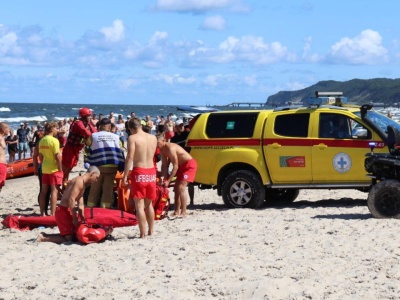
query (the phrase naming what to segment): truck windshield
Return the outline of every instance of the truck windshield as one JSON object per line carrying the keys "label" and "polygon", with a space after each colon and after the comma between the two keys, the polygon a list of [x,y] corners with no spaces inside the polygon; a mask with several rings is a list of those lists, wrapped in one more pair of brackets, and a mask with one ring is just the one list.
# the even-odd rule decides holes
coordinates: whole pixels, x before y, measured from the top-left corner
{"label": "truck windshield", "polygon": [[[383,132],[387,133],[387,126],[390,125],[396,127],[400,132],[400,124],[386,116],[375,111],[368,111],[367,114],[367,118],[376,125],[376,126],[381,128]],[[361,112],[356,112],[355,114],[361,118]]]}

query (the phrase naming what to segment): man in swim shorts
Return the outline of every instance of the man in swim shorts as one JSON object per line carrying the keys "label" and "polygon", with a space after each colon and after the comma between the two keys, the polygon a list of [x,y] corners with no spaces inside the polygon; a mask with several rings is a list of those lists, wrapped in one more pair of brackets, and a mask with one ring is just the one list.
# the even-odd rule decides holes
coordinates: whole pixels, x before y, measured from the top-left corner
{"label": "man in swim shorts", "polygon": [[9,125],[8,124],[4,122],[0,122],[0,192],[5,183],[6,178],[7,174],[7,170],[6,151],[6,144],[5,139],[8,135],[10,131]]}
{"label": "man in swim shorts", "polygon": [[19,160],[24,159],[26,158],[26,154],[28,149],[28,138],[29,128],[26,127],[24,123],[20,123],[20,127],[17,131],[18,141],[18,148],[19,154],[18,158]]}
{"label": "man in swim shorts", "polygon": [[99,169],[95,166],[90,166],[85,174],[74,178],[68,182],[59,205],[56,210],[55,216],[56,222],[60,232],[60,234],[50,234],[40,233],[36,240],[38,242],[51,242],[59,244],[69,241],[74,241],[76,234],[76,230],[81,222],[85,222],[84,213],[84,202],[83,195],[86,188],[97,180],[100,174]]}
{"label": "man in swim shorts", "polygon": [[97,130],[90,122],[92,110],[88,108],[81,108],[79,111],[79,119],[75,121],[71,124],[66,144],[63,150],[62,159],[62,163],[64,176],[63,181],[63,187],[67,182],[72,168],[76,166],[79,160],[79,154],[85,145],[86,139],[91,136],[92,133],[97,132]]}
{"label": "man in swim shorts", "polygon": [[58,124],[55,122],[48,122],[45,126],[45,136],[40,141],[38,145],[39,151],[39,158],[42,163],[42,186],[39,199],[40,213],[43,217],[47,209],[46,204],[46,196],[50,188],[51,193],[50,200],[50,215],[54,216],[57,204],[58,192],[62,184],[63,177],[61,161],[60,146],[59,141],[56,137],[58,129]]}
{"label": "man in swim shorts", "polygon": [[172,137],[174,136],[175,128],[175,124],[173,120],[172,119],[172,114],[170,113],[167,118],[167,121],[165,122],[164,131],[164,136],[165,140],[169,142]]}
{"label": "man in swim shorts", "polygon": [[[175,122],[175,133],[173,137],[171,138],[170,142],[172,143],[176,143],[187,151],[185,147],[186,141],[188,137],[189,133],[189,132],[185,127],[183,120],[179,119]],[[194,187],[193,183],[188,183],[188,190],[190,201],[190,205],[194,205]]]}
{"label": "man in swim shorts", "polygon": [[157,141],[155,136],[145,132],[142,130],[141,119],[134,117],[129,120],[128,125],[131,134],[128,138],[127,147],[128,152],[126,157],[124,175],[122,181],[122,185],[128,185],[128,173],[131,167],[133,166],[131,173],[131,197],[134,201],[136,209],[136,214],[139,224],[140,234],[140,238],[145,238],[146,235],[145,230],[147,221],[148,227],[148,235],[152,235],[154,226],[154,211],[152,201],[156,199],[156,171],[153,160],[157,145]]}
{"label": "man in swim shorts", "polygon": [[[162,134],[157,135],[157,146],[160,150],[162,158],[161,177],[164,186],[168,187],[172,178],[176,176],[176,179],[174,189],[174,198],[175,202],[174,207],[175,208],[174,213],[175,216],[185,217],[186,215],[187,199],[186,188],[189,182],[194,182],[195,175],[197,170],[197,164],[190,154],[177,144],[166,142]],[[168,176],[168,169],[170,163],[173,167],[170,174]]]}

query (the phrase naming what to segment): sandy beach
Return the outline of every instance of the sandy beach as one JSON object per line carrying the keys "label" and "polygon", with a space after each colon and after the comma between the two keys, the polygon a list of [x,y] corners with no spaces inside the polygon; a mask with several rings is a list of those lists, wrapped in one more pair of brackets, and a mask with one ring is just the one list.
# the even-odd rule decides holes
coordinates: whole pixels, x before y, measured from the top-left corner
{"label": "sandy beach", "polygon": [[[220,197],[212,190],[202,191],[195,189],[195,206],[190,208],[188,218],[157,221],[154,235],[143,240],[138,238],[138,226],[115,229],[111,238],[103,243],[87,245],[68,243],[61,245],[33,242],[40,232],[57,233],[57,228],[36,229],[31,231],[18,231],[3,228],[0,232],[0,262],[2,270],[2,279],[0,283],[0,299],[117,299],[398,299],[400,292],[400,241],[396,238],[399,225],[397,220],[383,220],[373,219],[366,205],[367,194],[354,190],[331,191],[327,190],[304,190],[293,204],[282,207],[265,207],[259,210],[243,209],[226,209]],[[40,212],[37,204],[38,182],[34,175],[26,178],[8,180],[0,195],[0,212],[2,219],[9,214],[30,214]],[[78,167],[72,175],[76,176],[84,168]]]}

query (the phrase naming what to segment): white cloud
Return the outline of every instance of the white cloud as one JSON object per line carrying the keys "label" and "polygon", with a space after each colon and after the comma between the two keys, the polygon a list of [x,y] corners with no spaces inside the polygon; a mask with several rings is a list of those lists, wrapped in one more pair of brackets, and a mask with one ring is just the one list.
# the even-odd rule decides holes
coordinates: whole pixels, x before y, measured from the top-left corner
{"label": "white cloud", "polygon": [[246,36],[239,38],[232,36],[221,42],[217,48],[208,47],[204,45],[200,45],[196,48],[191,49],[188,53],[188,65],[193,66],[204,66],[205,62],[222,64],[231,63],[245,63],[255,65],[263,65],[281,62],[296,62],[297,58],[296,54],[291,52],[279,42],[265,43],[262,37],[250,36]]}
{"label": "white cloud", "polygon": [[251,86],[255,86],[258,82],[256,76],[246,76],[244,77],[244,81],[247,85]]}
{"label": "white cloud", "polygon": [[206,76],[204,80],[204,83],[207,85],[213,86],[217,86],[219,82],[223,77],[222,75],[208,75],[210,76]]}
{"label": "white cloud", "polygon": [[213,16],[206,18],[200,26],[201,29],[208,30],[215,30],[220,31],[224,30],[226,26],[226,22],[224,18],[222,16],[216,15],[217,16]]}
{"label": "white cloud", "polygon": [[236,59],[243,61],[251,62],[255,64],[265,64],[274,63],[280,61],[291,61],[295,60],[295,56],[288,51],[287,47],[283,46],[280,42],[265,43],[263,37],[249,36],[245,36],[239,39],[234,37],[230,37],[226,40],[221,43],[219,47],[221,50],[234,54]]}
{"label": "white cloud", "polygon": [[160,44],[166,41],[168,37],[168,33],[166,32],[162,32],[156,31],[152,36],[150,39],[149,44],[151,45],[155,45]]}
{"label": "white cloud", "polygon": [[188,77],[184,77],[178,74],[171,75],[163,74],[159,74],[156,76],[156,80],[160,80],[170,85],[180,84],[187,85],[192,84],[196,82],[196,78],[195,78],[192,76]]}
{"label": "white cloud", "polygon": [[241,0],[157,0],[155,7],[156,10],[165,11],[183,12],[196,13],[203,13],[207,11],[210,11],[222,9],[230,9],[237,12],[248,12],[249,8],[243,4]]}
{"label": "white cloud", "polygon": [[15,32],[5,32],[4,36],[2,33],[0,36],[0,53],[4,53],[3,54],[7,52],[14,47],[18,38]]}
{"label": "white cloud", "polygon": [[302,57],[305,61],[313,63],[318,62],[322,60],[322,56],[318,54],[314,53],[309,53],[311,52],[312,42],[312,37],[309,36],[304,39],[305,43],[303,48],[303,52]]}
{"label": "white cloud", "polygon": [[353,38],[345,37],[333,45],[329,54],[330,58],[335,62],[341,63],[360,64],[374,64],[388,62],[388,51],[382,44],[382,38],[378,31],[368,29],[363,31],[357,36]]}
{"label": "white cloud", "polygon": [[168,34],[167,32],[162,32],[156,31],[150,38],[147,44],[143,45],[138,43],[134,43],[126,48],[123,52],[123,58],[132,61],[137,61],[142,63],[144,67],[153,68],[159,68],[165,65],[167,61],[167,55],[165,52],[168,48],[167,42]]}
{"label": "white cloud", "polygon": [[125,32],[125,28],[123,22],[118,19],[113,22],[113,23],[112,27],[104,27],[100,29],[100,32],[104,34],[106,41],[113,43],[119,42],[120,41],[124,39]]}
{"label": "white cloud", "polygon": [[253,87],[257,85],[258,81],[255,75],[239,76],[236,74],[214,74],[212,75],[208,75],[203,79],[203,83],[206,85],[214,87],[217,86],[229,85],[234,84],[236,87],[240,85],[241,86],[248,86]]}
{"label": "white cloud", "polygon": [[287,87],[289,91],[293,91],[303,89],[307,87],[308,85],[303,84],[305,83],[297,82],[293,82],[291,81],[287,83]]}
{"label": "white cloud", "polygon": [[122,79],[119,83],[120,88],[123,89],[129,89],[134,86],[138,85],[139,82],[138,81],[134,79],[128,79],[130,78],[123,80]]}

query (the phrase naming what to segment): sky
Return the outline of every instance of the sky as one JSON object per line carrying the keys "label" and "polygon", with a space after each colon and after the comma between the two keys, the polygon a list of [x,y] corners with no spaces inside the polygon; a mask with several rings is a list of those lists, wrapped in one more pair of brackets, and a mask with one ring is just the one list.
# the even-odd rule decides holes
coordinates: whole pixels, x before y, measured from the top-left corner
{"label": "sky", "polygon": [[305,88],[324,80],[348,81],[352,79],[399,78],[400,46],[400,0],[312,0],[308,1],[282,0],[86,0],[51,1],[0,0],[0,102],[43,103],[58,103],[172,105],[226,105],[233,102],[266,102],[268,97],[280,91],[292,91]]}

